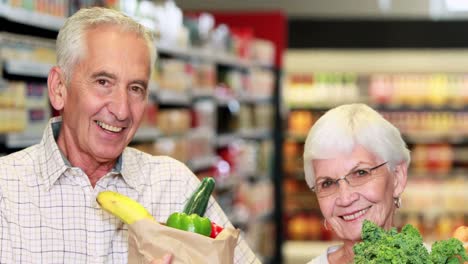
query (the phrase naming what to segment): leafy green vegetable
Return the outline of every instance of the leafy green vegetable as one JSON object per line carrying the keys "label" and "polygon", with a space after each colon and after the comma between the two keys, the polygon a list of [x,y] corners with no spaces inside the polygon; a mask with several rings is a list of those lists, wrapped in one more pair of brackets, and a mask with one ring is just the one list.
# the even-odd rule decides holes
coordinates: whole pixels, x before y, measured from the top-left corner
{"label": "leafy green vegetable", "polygon": [[[431,252],[430,256],[432,263],[454,263],[459,264],[461,259],[468,261],[468,256],[466,253],[462,243],[458,239],[450,238],[451,239],[440,241],[436,241],[432,246]],[[460,259],[457,257],[459,255]]]}
{"label": "leafy green vegetable", "polygon": [[455,238],[435,242],[430,253],[423,244],[423,239],[418,230],[411,225],[406,224],[399,233],[395,227],[387,231],[368,220],[365,220],[362,229],[362,242],[356,244],[353,249],[355,254],[354,264],[375,263],[387,263],[428,264],[458,264],[468,260],[468,257],[461,242]]}

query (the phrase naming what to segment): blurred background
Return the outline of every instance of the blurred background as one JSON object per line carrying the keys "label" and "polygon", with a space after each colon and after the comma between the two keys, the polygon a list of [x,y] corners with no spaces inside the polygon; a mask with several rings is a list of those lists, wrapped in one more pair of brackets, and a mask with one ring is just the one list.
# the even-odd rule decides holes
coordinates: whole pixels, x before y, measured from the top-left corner
{"label": "blurred background", "polygon": [[65,18],[80,8],[98,5],[122,10],[153,30],[157,38],[158,61],[151,79],[150,96],[144,121],[131,145],[152,154],[172,156],[184,162],[200,177],[215,177],[217,185],[214,195],[235,225],[243,230],[243,235],[263,263],[305,263],[334,243],[334,234],[325,230],[315,196],[306,186],[302,166],[302,150],[307,131],[322,114],[332,107],[343,103],[364,102],[374,107],[400,129],[411,150],[412,160],[407,188],[403,196],[403,206],[397,214],[397,226],[410,222],[419,229],[426,242],[448,238],[458,225],[468,225],[468,89],[468,2],[460,0],[357,0],[353,1],[321,0],[233,1],[223,0],[201,1],[73,0],[2,0],[0,4],[0,54],[1,58],[0,99],[0,152],[7,154],[39,142],[48,119],[56,113],[51,109],[47,97],[46,80],[49,68],[55,63],[55,37]]}

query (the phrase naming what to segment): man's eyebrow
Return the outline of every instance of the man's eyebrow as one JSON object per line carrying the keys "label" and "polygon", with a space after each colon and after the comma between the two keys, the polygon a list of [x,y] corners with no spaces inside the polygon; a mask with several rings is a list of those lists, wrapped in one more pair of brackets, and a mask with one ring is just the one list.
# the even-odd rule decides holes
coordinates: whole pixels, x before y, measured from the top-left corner
{"label": "man's eyebrow", "polygon": [[[110,73],[106,71],[100,71],[91,75],[92,78],[95,79],[101,77],[106,77],[112,79],[117,79],[117,75]],[[137,80],[130,81],[132,82],[130,83],[137,84],[138,84],[146,88],[148,86],[148,82],[144,80],[137,79]]]}
{"label": "man's eyebrow", "polygon": [[97,72],[91,75],[92,78],[94,79],[100,77],[106,77],[112,79],[117,79],[117,76],[114,74],[104,71],[101,71]]}
{"label": "man's eyebrow", "polygon": [[148,86],[148,82],[144,80],[135,80],[130,83],[134,84],[138,84],[146,88]]}

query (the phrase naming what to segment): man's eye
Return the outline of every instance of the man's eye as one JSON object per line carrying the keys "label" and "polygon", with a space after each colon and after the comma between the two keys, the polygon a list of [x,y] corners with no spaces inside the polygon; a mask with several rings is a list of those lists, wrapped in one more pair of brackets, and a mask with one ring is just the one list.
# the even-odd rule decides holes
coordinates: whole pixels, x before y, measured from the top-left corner
{"label": "man's eye", "polygon": [[131,86],[130,88],[132,92],[134,92],[140,94],[145,94],[146,92],[146,91],[143,87],[137,86]]}
{"label": "man's eye", "polygon": [[109,83],[107,80],[103,79],[100,79],[96,81],[99,83],[97,84],[105,86],[106,85]]}

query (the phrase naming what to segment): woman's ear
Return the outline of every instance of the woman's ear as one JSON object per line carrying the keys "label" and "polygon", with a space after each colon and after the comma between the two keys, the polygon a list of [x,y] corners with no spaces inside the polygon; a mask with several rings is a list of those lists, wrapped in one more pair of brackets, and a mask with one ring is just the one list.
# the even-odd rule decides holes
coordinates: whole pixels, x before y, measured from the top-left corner
{"label": "woman's ear", "polygon": [[401,162],[401,163],[397,165],[394,169],[395,180],[394,181],[394,188],[393,197],[400,197],[401,194],[404,190],[406,186],[407,180],[407,166],[406,162]]}
{"label": "woman's ear", "polygon": [[48,77],[47,83],[48,87],[49,99],[53,108],[58,111],[61,111],[64,107],[65,104],[67,91],[65,83],[63,71],[57,66],[53,66],[49,72]]}

